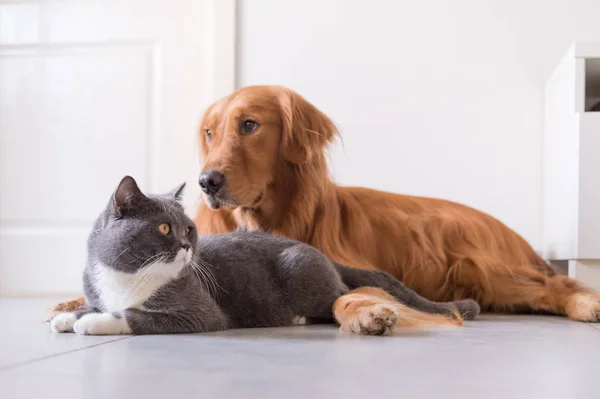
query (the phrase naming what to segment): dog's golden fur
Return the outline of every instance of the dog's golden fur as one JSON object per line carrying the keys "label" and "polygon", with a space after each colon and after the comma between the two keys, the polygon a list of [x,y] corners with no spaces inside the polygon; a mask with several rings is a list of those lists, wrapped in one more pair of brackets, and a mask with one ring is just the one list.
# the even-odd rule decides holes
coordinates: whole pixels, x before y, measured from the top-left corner
{"label": "dog's golden fur", "polygon": [[[600,298],[565,276],[557,275],[519,235],[491,216],[466,206],[446,200],[395,194],[363,188],[338,186],[329,179],[324,150],[337,136],[337,129],[329,118],[298,94],[284,87],[272,86],[244,87],[212,105],[205,113],[200,130],[201,151],[204,161],[203,171],[216,170],[225,174],[224,199],[202,204],[195,220],[201,233],[220,233],[238,228],[261,229],[309,243],[319,249],[334,261],[360,268],[386,270],[425,297],[439,302],[473,297],[488,311],[543,311],[567,316],[576,320],[597,321],[600,314]],[[250,134],[243,134],[241,125],[246,121],[257,122],[259,127]]]}

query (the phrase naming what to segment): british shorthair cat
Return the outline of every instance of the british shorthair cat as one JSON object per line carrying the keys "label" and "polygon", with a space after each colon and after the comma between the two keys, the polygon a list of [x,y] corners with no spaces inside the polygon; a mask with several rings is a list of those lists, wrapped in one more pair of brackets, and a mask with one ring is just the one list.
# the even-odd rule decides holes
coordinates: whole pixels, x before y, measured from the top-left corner
{"label": "british shorthair cat", "polygon": [[404,314],[428,312],[433,324],[460,324],[460,318],[473,319],[479,312],[479,306],[472,299],[448,303],[435,303],[422,298],[385,272],[354,269],[333,263],[313,247],[290,239],[261,232],[240,232],[198,237],[194,224],[186,215],[180,201],[184,184],[165,195],[144,195],[132,177],[126,176],[119,184],[107,206],[98,218],[88,240],[88,258],[83,278],[86,307],[78,311],[58,314],[50,323],[52,331],[97,335],[130,334],[193,333],[239,328],[287,326],[315,322],[335,322],[332,308],[335,301],[351,289],[364,286],[380,287],[403,303],[390,306],[389,317],[374,324],[359,326],[353,331],[365,334],[383,334],[389,332]]}

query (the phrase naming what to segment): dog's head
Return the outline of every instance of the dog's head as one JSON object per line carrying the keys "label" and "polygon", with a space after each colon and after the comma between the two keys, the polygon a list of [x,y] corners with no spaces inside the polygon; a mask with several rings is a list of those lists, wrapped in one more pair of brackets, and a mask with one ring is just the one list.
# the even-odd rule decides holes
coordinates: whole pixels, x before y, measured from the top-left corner
{"label": "dog's head", "polygon": [[298,94],[286,88],[278,86],[253,86],[240,89],[210,106],[203,117],[200,127],[200,144],[204,163],[198,180],[208,205],[217,210],[220,206],[233,207],[257,208],[281,177],[283,168],[303,168],[317,161],[322,161],[324,149],[337,133],[334,123],[324,114]]}

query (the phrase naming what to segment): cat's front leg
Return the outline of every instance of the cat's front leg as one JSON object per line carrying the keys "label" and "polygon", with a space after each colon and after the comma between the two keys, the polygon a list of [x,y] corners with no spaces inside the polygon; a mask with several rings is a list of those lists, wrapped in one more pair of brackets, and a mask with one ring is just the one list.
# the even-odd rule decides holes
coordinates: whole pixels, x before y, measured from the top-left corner
{"label": "cat's front leg", "polygon": [[204,313],[200,311],[191,311],[187,313],[180,310],[176,312],[162,311],[151,311],[132,308],[119,313],[93,313],[85,315],[75,322],[73,329],[77,334],[88,335],[155,334],[184,333],[195,333],[222,330],[226,329],[226,321],[221,312]]}
{"label": "cat's front leg", "polygon": [[129,326],[134,334],[162,334],[185,333],[198,333],[223,330],[227,329],[227,324],[226,319],[222,312],[213,303],[205,307],[192,307],[185,309],[155,311],[151,311],[138,309],[129,309],[125,310],[124,314]]}
{"label": "cat's front leg", "polygon": [[131,330],[122,312],[116,313],[105,313],[90,313],[83,316],[73,324],[73,328],[74,332],[81,335],[114,335],[131,334]]}
{"label": "cat's front leg", "polygon": [[71,312],[65,312],[59,313],[52,318],[49,323],[52,331],[60,333],[69,332],[73,332],[73,328],[77,321],[84,316],[88,314],[101,312],[97,309],[88,307],[89,308],[84,308]]}

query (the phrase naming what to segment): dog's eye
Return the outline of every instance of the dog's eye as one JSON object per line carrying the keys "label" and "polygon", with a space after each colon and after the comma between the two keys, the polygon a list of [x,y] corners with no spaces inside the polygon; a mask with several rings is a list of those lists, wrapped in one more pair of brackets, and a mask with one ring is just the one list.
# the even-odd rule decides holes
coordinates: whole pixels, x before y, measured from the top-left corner
{"label": "dog's eye", "polygon": [[210,129],[205,129],[205,133],[207,140],[211,141],[212,133]]}
{"label": "dog's eye", "polygon": [[249,134],[253,133],[259,128],[259,124],[256,122],[252,120],[246,120],[242,122],[242,124],[241,128],[242,134]]}

